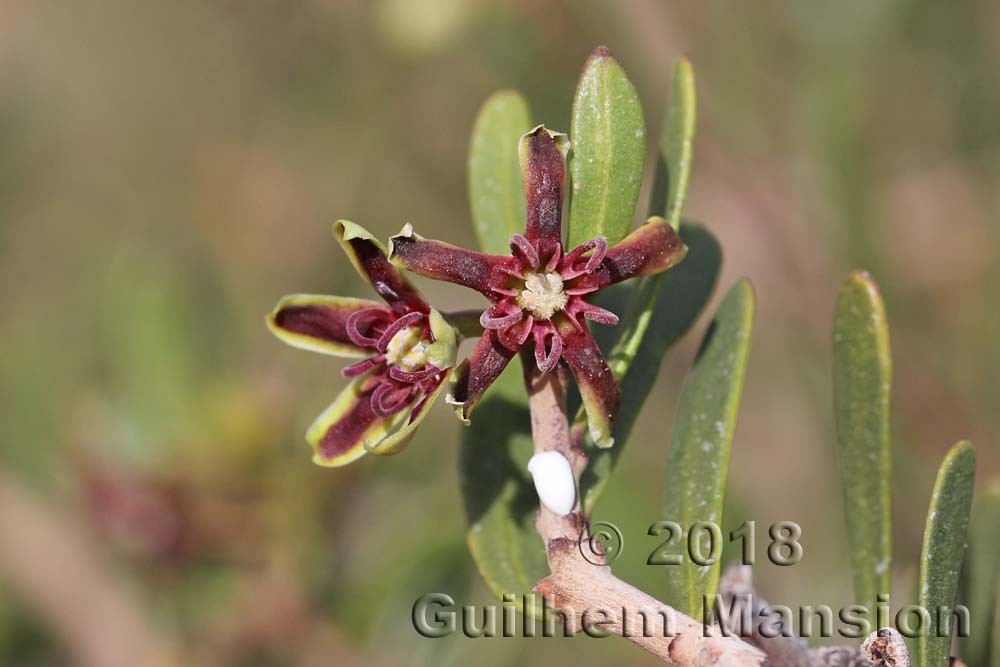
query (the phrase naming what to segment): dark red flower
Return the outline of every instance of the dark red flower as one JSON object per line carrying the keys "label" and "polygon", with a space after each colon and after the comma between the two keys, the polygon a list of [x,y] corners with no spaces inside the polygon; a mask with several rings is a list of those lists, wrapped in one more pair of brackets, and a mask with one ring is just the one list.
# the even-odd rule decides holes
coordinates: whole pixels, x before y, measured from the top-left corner
{"label": "dark red flower", "polygon": [[523,137],[519,148],[527,209],[525,233],[511,236],[509,256],[490,255],[423,238],[413,232],[409,225],[390,241],[390,259],[396,265],[427,277],[476,289],[492,303],[479,319],[485,331],[471,355],[456,371],[449,401],[457,405],[460,418],[467,419],[478,400],[520,349],[531,349],[539,371],[551,372],[562,359],[568,364],[578,383],[587,413],[591,436],[600,447],[612,445],[611,427],[620,401],[620,388],[584,320],[613,325],[618,323],[618,316],[586,301],[602,288],[634,277],[653,274],[668,269],[683,258],[687,249],[675,232],[662,218],[653,218],[611,248],[603,237],[593,239],[568,252],[562,251],[561,224],[568,144],[565,135],[553,133],[540,126]]}
{"label": "dark red flower", "polygon": [[314,460],[324,466],[342,466],[369,452],[388,455],[403,450],[427,412],[427,407],[438,397],[455,362],[457,339],[456,332],[389,262],[381,244],[365,230],[352,222],[340,221],[335,225],[335,233],[358,272],[370,283],[388,305],[364,299],[316,295],[294,295],[283,298],[267,319],[269,329],[284,341],[296,347],[327,354],[361,359],[341,371],[353,381],[310,427],[306,437],[315,450]]}

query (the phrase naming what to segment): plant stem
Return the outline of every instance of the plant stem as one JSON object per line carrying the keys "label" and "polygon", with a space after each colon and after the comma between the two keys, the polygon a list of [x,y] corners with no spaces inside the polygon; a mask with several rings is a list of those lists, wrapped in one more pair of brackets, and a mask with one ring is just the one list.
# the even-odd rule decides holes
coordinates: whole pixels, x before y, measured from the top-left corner
{"label": "plant stem", "polygon": [[[603,558],[585,557],[580,545],[589,543],[588,521],[580,510],[580,501],[578,493],[574,511],[565,517],[557,515],[541,505],[536,520],[536,527],[546,546],[550,575],[538,582],[534,590],[545,597],[547,604],[561,611],[572,632],[582,630],[593,635],[613,633],[626,638],[661,658],[668,664],[683,667],[764,667],[772,665],[763,652],[735,637],[725,637],[715,626],[705,626],[614,576]],[[578,487],[580,475],[586,465],[587,457],[581,446],[573,447],[565,407],[566,370],[562,367],[548,374],[539,374],[531,357],[524,360],[526,386],[528,390],[535,452],[558,451],[570,461]]]}
{"label": "plant stem", "polygon": [[[774,667],[910,667],[909,657],[904,641],[899,633],[889,627],[871,633],[862,646],[832,646],[812,648],[799,638],[791,635],[791,628],[785,628],[776,614],[771,613],[768,603],[754,589],[752,583],[752,569],[746,565],[730,565],[720,579],[719,590],[731,618],[747,619],[751,630],[748,640],[766,653],[772,660]],[[766,637],[759,631],[763,626],[769,629]]]}
{"label": "plant stem", "polygon": [[0,470],[0,571],[15,594],[43,619],[65,646],[74,663],[86,667],[124,667],[134,665],[182,665],[178,653],[165,636],[161,635],[137,600],[109,571],[97,544],[80,529],[76,521],[37,501],[17,480]]}

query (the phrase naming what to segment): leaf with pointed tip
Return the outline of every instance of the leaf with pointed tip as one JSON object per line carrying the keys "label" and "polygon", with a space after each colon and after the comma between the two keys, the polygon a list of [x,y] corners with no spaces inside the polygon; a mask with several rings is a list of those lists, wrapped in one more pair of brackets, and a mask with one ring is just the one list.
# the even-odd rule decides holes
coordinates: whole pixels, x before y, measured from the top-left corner
{"label": "leaf with pointed tip", "polygon": [[539,502],[526,464],[533,454],[529,411],[526,404],[520,360],[515,358],[502,375],[488,390],[468,428],[463,431],[460,450],[459,475],[468,526],[467,539],[474,560],[487,585],[497,596],[516,594],[518,603],[548,571],[545,549],[533,524]]}
{"label": "leaf with pointed tip", "polygon": [[[975,451],[971,443],[962,440],[949,451],[940,467],[933,491],[927,518],[923,542],[919,586],[918,605],[929,613],[930,621],[928,627],[922,628],[917,639],[917,667],[948,667],[953,628],[939,628],[937,611],[939,607],[955,608],[959,578],[965,554],[975,468]],[[954,615],[941,614],[941,621],[950,622]]]}
{"label": "leaf with pointed tip", "polygon": [[605,237],[611,246],[626,236],[630,227],[642,182],[646,148],[644,115],[637,93],[620,64],[606,48],[600,47],[593,52],[585,65],[578,84],[572,110],[570,171],[572,187],[570,214],[567,236],[567,248],[572,249],[595,237]]}
{"label": "leaf with pointed tip", "polygon": [[[730,288],[717,310],[681,392],[670,445],[664,501],[664,518],[678,523],[686,530],[700,522],[721,525],[730,448],[735,428],[749,351],[755,307],[754,293],[749,281],[742,279]],[[693,562],[690,554],[695,548],[684,540],[677,540],[676,552],[686,555],[681,564],[667,566],[667,603],[696,619],[702,615],[704,596],[714,595],[718,584],[721,558],[711,558],[712,552],[721,552],[721,541],[709,531],[699,531],[694,538],[698,553],[707,560],[703,566]]]}
{"label": "leaf with pointed tip", "polygon": [[[606,486],[628,439],[640,411],[655,384],[663,357],[669,348],[686,333],[703,310],[714,290],[721,264],[721,252],[718,242],[706,228],[685,224],[679,233],[689,249],[684,261],[664,274],[641,279],[640,283],[630,287],[631,304],[624,307],[603,300],[598,303],[625,314],[618,328],[601,330],[607,334],[618,333],[617,341],[603,347],[612,349],[608,357],[610,367],[622,384],[622,399],[613,432],[615,444],[610,450],[588,446],[589,462],[580,480],[583,511],[589,515]],[[574,421],[574,431],[582,430],[586,420],[581,410]],[[621,295],[626,289],[601,293],[606,300]]]}
{"label": "leaf with pointed tip", "polygon": [[994,479],[974,502],[970,530],[969,561],[963,572],[965,579],[965,598],[969,610],[970,628],[968,637],[964,642],[962,656],[965,662],[970,665],[986,664],[990,649],[990,633],[991,623],[995,622],[993,609],[1000,582],[1000,566],[995,555],[1000,551],[1000,479]]}
{"label": "leaf with pointed tip", "polygon": [[664,129],[660,144],[660,150],[666,169],[667,192],[666,196],[665,217],[674,228],[678,229],[685,200],[692,163],[696,112],[696,93],[694,75],[689,61],[681,57],[676,63],[671,86],[671,93],[664,124]]}
{"label": "leaf with pointed tip", "polygon": [[889,411],[891,383],[891,363],[888,327],[883,303],[876,284],[867,273],[859,271],[851,274],[841,289],[836,304],[833,327],[834,398],[842,484],[854,582],[855,602],[873,610],[878,594],[890,594],[891,535],[891,461]]}
{"label": "leaf with pointed tip", "polygon": [[499,91],[491,96],[483,105],[477,118],[471,139],[469,157],[469,192],[474,227],[480,247],[486,252],[496,254],[507,254],[510,235],[524,231],[526,208],[518,156],[518,143],[521,135],[531,129],[531,119],[528,104],[520,93],[513,91]]}

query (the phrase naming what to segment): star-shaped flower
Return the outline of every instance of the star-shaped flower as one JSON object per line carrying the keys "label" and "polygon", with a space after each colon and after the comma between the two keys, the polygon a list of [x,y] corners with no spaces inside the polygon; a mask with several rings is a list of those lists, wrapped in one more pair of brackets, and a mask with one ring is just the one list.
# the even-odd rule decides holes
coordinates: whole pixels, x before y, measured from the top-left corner
{"label": "star-shaped flower", "polygon": [[334,232],[354,266],[387,304],[356,298],[315,295],[284,296],[267,319],[268,326],[277,337],[295,347],[337,356],[361,358],[341,371],[353,381],[314,422],[305,435],[315,451],[314,462],[326,466],[343,466],[370,452],[377,454],[395,454],[404,448],[442,390],[455,362],[457,332],[435,311],[388,260],[383,246],[363,228],[348,221],[337,221]]}
{"label": "star-shaped flower", "polygon": [[687,249],[670,225],[661,218],[652,218],[610,249],[605,238],[594,238],[567,253],[562,250],[561,225],[568,145],[567,137],[539,126],[521,138],[519,150],[527,209],[525,232],[511,236],[509,256],[490,255],[419,237],[408,224],[390,243],[390,259],[394,264],[424,276],[469,287],[482,293],[492,304],[479,319],[485,331],[470,356],[456,371],[449,401],[457,405],[459,416],[465,421],[479,399],[519,350],[533,351],[534,362],[541,372],[550,372],[564,359],[576,378],[588,417],[589,432],[597,445],[607,447],[614,443],[611,434],[620,399],[620,388],[584,320],[610,325],[618,324],[618,316],[587,301],[594,294],[607,286],[635,277],[654,274],[672,267],[684,257]]}

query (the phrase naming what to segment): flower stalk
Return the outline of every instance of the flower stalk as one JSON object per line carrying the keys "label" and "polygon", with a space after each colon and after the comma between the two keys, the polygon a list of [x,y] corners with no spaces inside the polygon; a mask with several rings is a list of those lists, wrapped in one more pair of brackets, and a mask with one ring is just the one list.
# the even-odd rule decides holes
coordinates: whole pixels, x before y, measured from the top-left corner
{"label": "flower stalk", "polygon": [[[589,541],[588,521],[581,511],[579,494],[573,512],[561,517],[540,504],[535,525],[545,545],[551,574],[537,583],[534,590],[545,598],[548,606],[563,611],[573,632],[598,625],[641,646],[671,665],[682,667],[765,667],[771,664],[764,653],[735,637],[724,637],[717,628],[705,626],[616,577],[606,563],[593,563],[581,554],[580,544]],[[567,377],[565,372],[542,373],[525,362],[525,380],[528,393],[535,453],[557,451],[569,459],[578,488],[580,475],[586,466],[586,452],[571,440],[565,402]],[[636,626],[641,611],[651,622],[650,627]]]}

